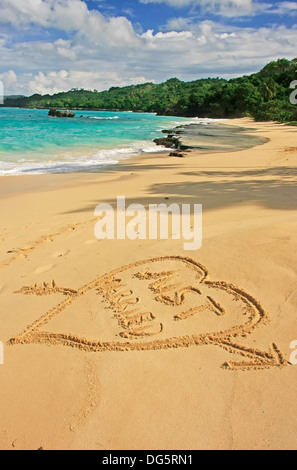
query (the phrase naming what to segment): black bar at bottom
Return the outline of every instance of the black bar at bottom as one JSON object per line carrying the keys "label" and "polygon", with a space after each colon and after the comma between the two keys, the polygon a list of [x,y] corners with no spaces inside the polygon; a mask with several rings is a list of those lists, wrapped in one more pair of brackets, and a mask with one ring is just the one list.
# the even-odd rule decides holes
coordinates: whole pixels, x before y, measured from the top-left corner
{"label": "black bar at bottom", "polygon": [[97,459],[102,467],[115,466],[119,465],[128,468],[152,467],[153,465],[164,466],[180,466],[182,467],[195,465],[195,460],[198,465],[198,451],[193,452],[191,451],[113,451],[108,452],[99,451],[99,455],[97,454]]}

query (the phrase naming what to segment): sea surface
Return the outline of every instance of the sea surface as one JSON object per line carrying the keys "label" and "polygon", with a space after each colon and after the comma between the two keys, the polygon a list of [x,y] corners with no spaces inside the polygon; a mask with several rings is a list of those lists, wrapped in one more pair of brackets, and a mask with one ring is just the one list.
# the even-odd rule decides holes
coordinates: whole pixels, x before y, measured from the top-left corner
{"label": "sea surface", "polygon": [[95,171],[107,165],[113,165],[131,156],[155,152],[169,152],[164,147],[156,146],[153,140],[157,138],[165,137],[161,130],[175,129],[174,133],[179,137],[181,142],[203,153],[220,152],[229,152],[246,149],[264,143],[268,140],[248,132],[254,130],[228,125],[222,120],[192,118],[166,117],[148,113],[85,111],[76,111],[76,118],[56,118],[48,116],[48,110],[8,108],[0,108],[0,176],[51,173],[62,173],[82,171]]}
{"label": "sea surface", "polygon": [[54,118],[48,116],[48,110],[40,110],[9,108],[0,108],[0,175],[40,174],[45,173],[57,173],[92,170],[108,165],[115,164],[121,160],[133,155],[161,151],[153,142],[155,138],[164,137],[162,129],[170,129],[182,124],[190,122],[190,119],[174,117],[162,117],[146,113],[83,111],[75,111],[76,118]]}

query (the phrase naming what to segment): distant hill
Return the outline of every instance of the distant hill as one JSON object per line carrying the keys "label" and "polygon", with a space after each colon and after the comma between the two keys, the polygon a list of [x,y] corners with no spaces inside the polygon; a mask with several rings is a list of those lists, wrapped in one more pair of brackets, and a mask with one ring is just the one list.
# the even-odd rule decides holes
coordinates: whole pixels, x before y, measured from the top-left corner
{"label": "distant hill", "polygon": [[26,98],[24,95],[8,95],[3,97],[5,98],[3,99],[8,100],[20,100]]}
{"label": "distant hill", "polygon": [[297,106],[290,104],[290,83],[297,78],[297,59],[290,61],[283,58],[266,65],[260,72],[251,75],[229,80],[219,79],[202,79],[190,82],[182,82],[175,77],[161,84],[148,83],[134,86],[121,87],[114,87],[107,91],[100,92],[81,89],[75,89],[53,95],[43,95],[36,94],[28,98],[10,97],[5,98],[5,106],[12,107],[77,109],[152,112],[162,115],[193,117],[230,118],[249,116],[253,117],[257,120],[271,120],[283,122],[297,121]]}

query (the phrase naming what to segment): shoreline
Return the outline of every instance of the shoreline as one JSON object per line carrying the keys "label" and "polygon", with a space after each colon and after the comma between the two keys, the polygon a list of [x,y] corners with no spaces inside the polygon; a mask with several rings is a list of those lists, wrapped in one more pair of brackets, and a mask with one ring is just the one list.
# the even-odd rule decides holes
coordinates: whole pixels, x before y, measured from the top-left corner
{"label": "shoreline", "polygon": [[[160,154],[164,155],[169,151],[169,157],[177,157],[181,158],[185,157],[188,152],[199,151],[201,154],[214,152],[221,153],[234,152],[266,143],[266,138],[258,138],[251,134],[246,134],[247,129],[239,126],[235,126],[231,119],[223,119],[225,120],[195,118],[195,119],[181,124],[169,130],[165,130],[159,131],[163,134],[167,134],[167,137],[159,138],[141,142],[134,141],[125,147],[120,148],[114,147],[103,149],[94,148],[97,152],[98,158],[102,158],[101,162],[79,166],[78,160],[75,162],[52,162],[53,166],[45,169],[49,162],[40,162],[41,169],[23,170],[22,174],[1,174],[0,178],[11,176],[39,176],[43,174],[65,174],[103,171],[105,167],[117,165],[128,159],[147,155]],[[220,132],[224,126],[229,134],[227,141],[230,145],[226,144],[226,135],[223,135],[224,139],[220,139]],[[109,158],[113,157],[113,161],[104,161],[104,152],[110,152]],[[202,132],[202,126],[205,126],[205,130],[212,128],[213,131],[207,139],[207,132]],[[81,151],[91,158],[95,155],[94,153],[86,154],[83,146]],[[141,143],[146,143],[147,147],[139,148]],[[203,136],[205,141],[205,135],[207,140],[203,147]],[[245,145],[241,148],[242,140],[245,140]],[[233,140],[238,141],[237,143],[231,146]],[[60,169],[56,166],[58,165],[65,168]],[[196,139],[200,134],[200,140]],[[82,159],[81,155],[76,158]],[[76,169],[71,169],[72,165]],[[133,145],[135,148],[133,152]],[[102,153],[101,157],[98,156]]]}
{"label": "shoreline", "polygon": [[[142,153],[131,155],[126,158],[120,159],[116,164],[107,164],[89,169],[63,172],[52,172],[32,174],[10,175],[4,175],[0,176],[0,181],[5,184],[0,186],[0,196],[5,197],[5,187],[9,183],[10,179],[17,181],[28,180],[25,186],[30,190],[41,190],[47,182],[51,187],[51,178],[64,184],[63,182],[64,176],[70,186],[74,180],[77,185],[81,176],[90,175],[98,175],[108,173],[115,173],[125,171],[126,166],[132,165],[148,160],[161,160],[167,157],[173,164],[175,160],[179,161],[179,158],[174,155],[170,156],[170,153],[181,152],[189,157],[192,153],[197,155],[197,157],[209,154],[211,152],[198,151],[193,147],[187,147],[187,150],[183,150],[171,148],[164,148],[158,152],[158,151]],[[251,123],[255,122],[247,118],[246,119],[224,120],[225,123],[231,127],[240,127],[238,124],[247,122]],[[181,128],[185,128],[192,125],[195,126],[195,123],[186,123],[175,128],[171,132],[177,131],[176,138],[179,144],[181,143],[182,135],[178,134]],[[222,150],[214,152],[217,154],[224,154],[229,152]],[[270,141],[266,138],[266,142],[260,143],[250,148],[254,148],[258,145],[263,145]],[[22,191],[22,187],[15,187],[14,190],[18,192]],[[257,131],[249,133],[252,135],[257,135]],[[240,152],[245,150],[241,149],[233,152]],[[167,134],[167,130],[160,131]],[[148,141],[148,143],[154,143],[154,141]],[[155,144],[157,150],[159,144]],[[213,120],[218,124],[218,120]],[[51,188],[55,189],[54,184]],[[242,129],[246,128],[243,125]]]}
{"label": "shoreline", "polygon": [[[4,449],[29,450],[42,448],[46,450],[189,449],[296,449],[296,440],[293,431],[297,424],[297,406],[294,394],[295,369],[283,361],[290,361],[290,343],[296,339],[297,265],[297,159],[296,130],[283,124],[259,123],[244,119],[231,121],[230,125],[248,128],[251,135],[268,139],[263,145],[228,153],[190,151],[184,159],[157,153],[133,157],[99,171],[74,173],[10,176],[2,176],[0,188],[1,221],[0,238],[0,295],[1,305],[0,340],[4,345],[5,363],[1,366],[0,412],[1,418],[0,447]],[[184,251],[184,240],[174,239],[171,229],[169,239],[96,240],[94,230],[97,219],[93,213],[98,204],[116,205],[116,196],[125,196],[127,204],[141,204],[146,208],[151,204],[203,204],[203,244],[200,250],[189,252]],[[132,290],[132,310],[137,308],[135,298],[142,314],[136,321],[152,320],[138,338],[122,326],[124,301]],[[162,292],[165,275],[169,277],[164,287],[185,289],[186,301],[179,306],[173,291]],[[134,350],[110,350],[101,346],[114,343],[123,349],[122,343],[133,344]],[[225,316],[222,310],[204,309],[208,296],[225,309]],[[219,333],[234,328],[231,344],[225,345]],[[9,342],[33,326],[32,335],[13,345]],[[260,316],[260,321],[247,328],[242,327],[251,317]],[[111,283],[121,278],[123,292]],[[97,351],[90,352],[91,342],[101,345]],[[182,318],[187,311],[189,318],[174,322],[175,315]],[[156,300],[163,295],[167,296],[167,304]],[[79,346],[71,349],[66,337]]]}
{"label": "shoreline", "polygon": [[[254,133],[249,134],[248,131],[254,131],[250,129],[236,125],[232,121],[232,119],[223,119],[219,120],[213,119],[201,119],[204,124],[192,122],[182,124],[170,130],[163,130],[162,133],[167,134],[167,138],[163,138],[155,139],[154,142],[159,146],[172,144],[170,150],[174,153],[169,156],[185,156],[186,153],[195,150],[204,153],[212,153],[210,152],[223,153],[234,152],[262,145],[270,141],[268,138],[257,138]],[[230,143],[236,139],[240,141],[232,147]],[[240,149],[240,143],[244,140],[246,141],[244,146]],[[201,126],[205,126],[205,130],[203,133]],[[205,137],[212,137],[212,139],[205,140]],[[223,138],[220,139],[220,134],[223,134]],[[229,131],[229,135],[226,135],[226,131]],[[180,154],[173,154],[180,151]],[[210,129],[215,132],[210,133]],[[196,118],[198,122],[200,118]]]}
{"label": "shoreline", "polygon": [[[37,139],[30,145],[24,138],[24,153],[20,152],[21,146],[12,147],[11,153],[5,154],[5,149],[1,153],[1,176],[5,176],[21,174],[65,173],[95,169],[114,164],[131,156],[164,151],[162,149],[158,149],[153,141],[153,137],[161,136],[161,130],[167,125],[176,125],[187,120],[182,118],[166,117],[160,120],[153,115],[154,119],[150,118],[150,113],[145,113],[145,118],[130,119],[125,112],[123,118],[111,113],[100,115],[90,115],[88,113],[81,117],[91,119],[91,121],[82,120],[83,124],[79,124],[80,119],[76,119],[76,124],[68,129],[68,122],[64,119],[52,119],[48,121],[47,116],[42,117],[41,139]],[[76,128],[81,128],[82,137],[78,143],[75,137],[72,147],[68,144],[73,132],[75,136]],[[46,125],[49,125],[49,132],[53,129],[53,143],[44,139],[42,132],[46,130]],[[109,126],[105,123],[115,119],[119,122]],[[10,147],[7,143],[3,148],[7,148],[10,153]],[[12,138],[8,132],[8,144]],[[32,123],[29,119],[25,129]],[[33,115],[33,126],[37,120]],[[98,121],[92,121],[92,118],[100,121],[100,126]],[[131,127],[131,133],[127,132]],[[41,144],[36,146],[36,142]],[[66,131],[63,130],[66,125]]]}

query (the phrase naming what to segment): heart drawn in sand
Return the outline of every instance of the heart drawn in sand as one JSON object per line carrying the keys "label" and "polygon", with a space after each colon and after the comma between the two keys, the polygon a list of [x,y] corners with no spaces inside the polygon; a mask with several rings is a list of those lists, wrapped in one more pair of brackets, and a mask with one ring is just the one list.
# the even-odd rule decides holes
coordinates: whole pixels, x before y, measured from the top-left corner
{"label": "heart drawn in sand", "polygon": [[[223,367],[230,370],[264,369],[284,366],[288,364],[275,344],[271,346],[269,351],[263,351],[238,344],[238,338],[245,337],[268,322],[268,315],[257,300],[242,289],[222,281],[216,282],[208,280],[208,272],[206,268],[192,259],[179,256],[167,256],[137,262],[120,268],[97,278],[79,289],[60,287],[54,282],[22,288],[18,294],[45,296],[59,294],[67,298],[55,306],[22,333],[10,340],[10,345],[35,343],[73,347],[92,352],[119,351],[141,351],[212,345],[222,348],[232,354],[239,354],[247,359],[236,362],[226,362]],[[74,333],[60,333],[43,330],[59,315],[71,315],[71,310],[83,297],[91,305],[92,295],[98,321],[105,315],[108,321],[108,326],[103,326],[98,339],[89,339],[81,337]]]}

